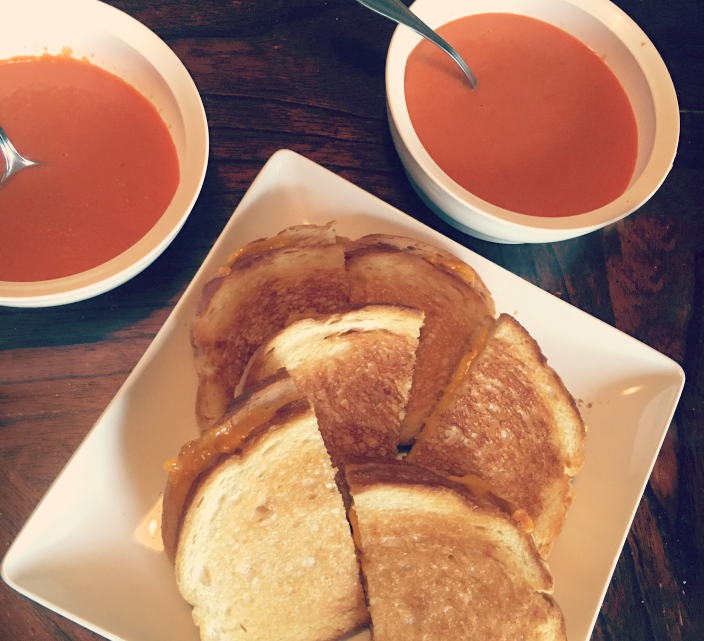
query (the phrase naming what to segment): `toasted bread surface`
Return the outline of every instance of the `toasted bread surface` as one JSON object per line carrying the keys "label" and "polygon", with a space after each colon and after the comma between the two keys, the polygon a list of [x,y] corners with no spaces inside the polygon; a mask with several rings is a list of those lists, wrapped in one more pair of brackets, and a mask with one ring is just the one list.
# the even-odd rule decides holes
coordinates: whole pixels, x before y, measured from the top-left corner
{"label": "toasted bread surface", "polygon": [[559,376],[549,366],[537,343],[515,319],[503,313],[492,326],[484,347],[471,363],[466,373],[459,374],[432,416],[428,419],[421,435],[409,454],[409,460],[456,477],[475,475],[489,484],[494,492],[517,508],[525,510],[533,521],[533,534],[541,554],[547,558],[563,525],[567,510],[573,499],[570,478],[582,465],[584,454],[585,428],[575,403]]}
{"label": "toasted bread surface", "polygon": [[565,639],[564,621],[559,608],[549,595],[552,590],[552,579],[531,538],[518,528],[508,515],[486,500],[476,500],[463,486],[454,484],[413,464],[371,464],[347,467],[347,479],[353,496],[356,526],[375,641],[464,639],[482,641],[544,641]]}
{"label": "toasted bread surface", "polygon": [[258,349],[247,367],[236,393],[261,380],[280,368],[286,368],[299,390],[309,398],[315,409],[322,435],[335,467],[345,463],[395,458],[399,439],[399,430],[410,388],[419,333],[423,318],[422,311],[396,305],[370,305],[346,313],[300,320],[291,324]]}
{"label": "toasted bread surface", "polygon": [[350,243],[357,248],[387,246],[422,258],[427,262],[462,279],[477,292],[487,306],[491,315],[495,313],[494,303],[490,292],[477,272],[470,266],[450,252],[419,240],[406,237],[384,234],[370,234]]}
{"label": "toasted bread surface", "polygon": [[176,582],[184,598],[193,605],[193,617],[204,641],[259,640],[333,641],[369,623],[355,551],[340,494],[334,482],[334,472],[322,440],[312,407],[307,403],[250,440],[239,454],[223,458],[201,481],[185,516],[176,557]]}
{"label": "toasted bread surface", "polygon": [[221,270],[204,288],[191,332],[199,381],[196,405],[196,417],[201,430],[206,429],[221,417],[232,397],[235,388],[249,359],[260,344],[285,326],[289,316],[311,310],[321,313],[331,313],[344,308],[348,302],[348,286],[344,266],[344,246],[335,242],[334,223],[322,227],[310,225],[291,228],[272,238],[254,242],[235,253]]}
{"label": "toasted bread surface", "polygon": [[161,529],[165,552],[168,558],[173,561],[183,515],[199,477],[217,464],[221,457],[238,451],[260,432],[277,421],[281,422],[295,409],[297,401],[303,402],[294,383],[285,370],[280,370],[266,380],[251,388],[247,392],[231,402],[228,410],[216,425],[182,446],[177,457],[166,462],[165,467],[168,472],[168,481],[164,492]]}
{"label": "toasted bread surface", "polygon": [[435,406],[460,359],[469,346],[469,341],[478,324],[485,316],[494,314],[494,304],[488,291],[474,270],[449,253],[415,240],[393,236],[373,235],[357,240],[348,247],[346,253],[346,268],[350,283],[350,298],[352,302],[405,304],[420,309],[426,314],[417,352],[417,364],[400,438],[403,444],[410,443],[419,432],[425,419]]}

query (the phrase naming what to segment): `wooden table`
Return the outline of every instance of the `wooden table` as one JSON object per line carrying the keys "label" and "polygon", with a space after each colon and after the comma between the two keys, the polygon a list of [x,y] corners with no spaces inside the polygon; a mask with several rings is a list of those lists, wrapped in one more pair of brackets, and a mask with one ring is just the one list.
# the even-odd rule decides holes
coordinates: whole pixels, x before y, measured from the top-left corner
{"label": "wooden table", "polygon": [[[309,158],[522,277],[678,361],[687,373],[686,387],[623,550],[593,634],[593,640],[704,640],[704,214],[703,134],[704,126],[704,5],[698,0],[616,0],[653,40],[671,72],[680,100],[682,132],[675,166],[660,190],[641,210],[617,224],[575,240],[543,245],[494,245],[458,233],[431,214],[410,188],[392,143],[386,121],[384,83],[385,54],[394,25],[350,0],[244,0],[226,3],[215,0],[111,0],[112,4],[149,26],[172,47],[192,75],[204,101],[211,133],[211,158],[202,193],[186,225],[166,252],[149,269],[116,290],[84,302],[47,309],[0,308],[0,557],[4,554],[28,516],[150,344],[255,176],[274,151],[287,147]],[[100,638],[0,584],[0,640],[85,640]]]}

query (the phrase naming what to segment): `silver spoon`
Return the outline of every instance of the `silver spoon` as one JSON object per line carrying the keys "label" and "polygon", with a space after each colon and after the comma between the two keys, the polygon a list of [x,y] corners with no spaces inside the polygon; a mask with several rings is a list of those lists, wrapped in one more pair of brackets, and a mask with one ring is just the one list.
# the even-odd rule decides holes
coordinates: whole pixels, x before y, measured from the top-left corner
{"label": "silver spoon", "polygon": [[398,0],[356,0],[362,5],[396,22],[412,29],[435,44],[452,57],[466,76],[471,89],[475,89],[477,85],[476,78],[468,66],[454,48],[438,35]]}
{"label": "silver spoon", "polygon": [[4,130],[0,126],[0,148],[5,158],[5,163],[6,167],[3,175],[0,179],[0,185],[13,174],[23,168],[38,164],[38,163],[26,159],[19,154],[5,134]]}

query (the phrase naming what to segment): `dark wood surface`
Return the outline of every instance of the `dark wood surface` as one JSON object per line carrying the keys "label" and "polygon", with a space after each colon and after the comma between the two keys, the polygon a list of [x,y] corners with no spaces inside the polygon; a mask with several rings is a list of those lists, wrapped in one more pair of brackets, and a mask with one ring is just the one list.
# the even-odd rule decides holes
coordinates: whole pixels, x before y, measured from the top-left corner
{"label": "dark wood surface", "polygon": [[[679,97],[682,130],[677,160],[664,185],[643,208],[620,223],[575,240],[551,244],[504,246],[478,241],[453,230],[430,213],[410,188],[392,143],[386,120],[383,76],[386,50],[395,25],[350,0],[111,0],[112,4],[146,24],[170,45],[191,73],[205,104],[211,135],[210,162],[202,193],[186,225],[166,252],[142,274],[115,290],[88,301],[47,309],[0,308],[0,557],[4,554],[26,519],[146,350],[261,167],[276,149],[289,148],[309,158],[531,282],[671,357],[683,366],[688,377],[684,392],[624,547],[593,634],[594,641],[704,640],[704,153],[704,5],[698,0],[616,0],[656,44],[670,71]],[[0,641],[86,641],[100,638],[0,584]]]}

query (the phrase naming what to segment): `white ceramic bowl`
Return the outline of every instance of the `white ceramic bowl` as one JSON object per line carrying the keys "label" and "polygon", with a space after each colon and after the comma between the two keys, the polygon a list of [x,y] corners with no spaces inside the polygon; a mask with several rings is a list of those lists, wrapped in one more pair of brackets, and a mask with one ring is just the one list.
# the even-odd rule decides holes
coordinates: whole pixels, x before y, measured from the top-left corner
{"label": "white ceramic bowl", "polygon": [[186,220],[200,191],[207,166],[209,143],[207,123],[202,101],[188,71],[169,47],[145,26],[119,10],[95,0],[0,0],[0,23],[2,30],[0,41],[0,60],[19,55],[59,54],[68,46],[77,58],[85,56],[93,63],[125,79],[154,104],[169,128],[176,147],[180,169],[180,182],[171,204],[154,227],[132,247],[115,258],[97,267],[73,276],[53,280],[24,283],[0,281],[0,305],[23,307],[51,306],[83,300],[107,291],[123,283],[140,272],[158,257],[171,242]]}
{"label": "white ceramic bowl", "polygon": [[551,242],[576,237],[598,229],[623,218],[637,209],[655,193],[669,172],[676,152],[679,135],[679,109],[673,84],[663,61],[653,45],[640,28],[622,11],[608,0],[417,0],[410,8],[433,29],[467,15],[490,12],[506,12],[526,15],[553,24],[576,37],[604,59],[624,87],[633,107],[638,129],[638,153],[634,175],[625,193],[607,205],[588,213],[560,218],[548,218],[523,215],[492,205],[459,186],[442,171],[425,150],[413,129],[405,101],[404,74],[407,57],[422,38],[408,28],[399,26],[393,36],[387,57],[386,78],[388,115],[393,139],[412,185],[433,211],[456,228],[475,237],[500,243]]}

